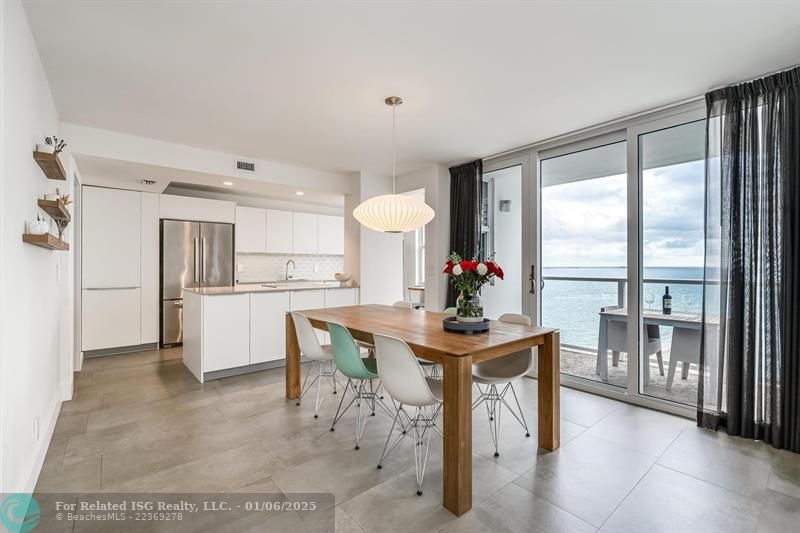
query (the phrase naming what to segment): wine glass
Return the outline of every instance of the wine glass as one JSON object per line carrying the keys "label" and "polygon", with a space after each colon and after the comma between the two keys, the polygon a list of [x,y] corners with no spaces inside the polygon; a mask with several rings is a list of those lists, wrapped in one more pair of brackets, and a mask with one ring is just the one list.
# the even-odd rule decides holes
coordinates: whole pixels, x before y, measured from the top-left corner
{"label": "wine glass", "polygon": [[645,301],[648,305],[648,310],[651,310],[652,306],[652,305],[655,301],[655,294],[651,291],[647,291],[645,294]]}
{"label": "wine glass", "polygon": [[683,305],[685,313],[689,313],[690,312],[690,308],[692,303],[692,297],[689,293],[684,293],[681,297],[681,301]]}

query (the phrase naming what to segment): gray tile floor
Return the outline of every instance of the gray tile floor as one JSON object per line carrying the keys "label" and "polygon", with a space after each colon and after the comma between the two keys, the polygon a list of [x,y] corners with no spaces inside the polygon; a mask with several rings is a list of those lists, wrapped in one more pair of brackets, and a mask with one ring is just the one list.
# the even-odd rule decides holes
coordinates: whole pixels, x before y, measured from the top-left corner
{"label": "gray tile floor", "polygon": [[375,468],[390,421],[382,414],[370,419],[360,451],[352,449],[353,418],[346,417],[333,433],[329,427],[337,396],[327,396],[319,419],[314,419],[311,401],[299,407],[283,398],[283,370],[272,370],[199,384],[180,363],[180,348],[87,360],[77,378],[75,400],[64,403],[37,487],[38,492],[330,492],[336,496],[336,531],[385,531],[654,532],[658,531],[781,532],[800,531],[800,457],[762,444],[700,430],[691,421],[562,387],[562,447],[554,454],[536,449],[536,380],[522,379],[517,389],[533,434],[529,439],[510,416],[503,417],[500,458],[494,458],[485,410],[474,413],[473,510],[458,519],[441,507],[441,441],[434,438],[422,497],[415,496],[412,443],[402,443],[380,471]]}

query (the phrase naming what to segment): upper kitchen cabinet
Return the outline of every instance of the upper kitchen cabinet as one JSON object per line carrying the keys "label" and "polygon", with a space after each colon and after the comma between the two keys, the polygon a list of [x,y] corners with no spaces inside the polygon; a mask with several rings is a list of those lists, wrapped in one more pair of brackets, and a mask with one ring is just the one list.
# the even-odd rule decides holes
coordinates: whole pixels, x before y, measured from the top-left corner
{"label": "upper kitchen cabinet", "polygon": [[82,285],[84,289],[121,288],[140,287],[141,279],[141,192],[84,186],[82,192]]}
{"label": "upper kitchen cabinet", "polygon": [[293,253],[298,254],[318,254],[317,231],[317,223],[318,215],[305,213],[293,212]]}
{"label": "upper kitchen cabinet", "polygon": [[237,253],[262,253],[267,251],[267,211],[264,209],[238,206],[236,208],[235,241]]}
{"label": "upper kitchen cabinet", "polygon": [[160,200],[160,218],[165,219],[225,223],[234,224],[236,215],[234,202],[201,198],[162,194]]}
{"label": "upper kitchen cabinet", "polygon": [[317,225],[317,253],[321,255],[344,255],[344,218],[339,216],[319,215]]}
{"label": "upper kitchen cabinet", "polygon": [[266,209],[266,253],[289,254],[293,253],[293,213],[288,211],[282,211]]}

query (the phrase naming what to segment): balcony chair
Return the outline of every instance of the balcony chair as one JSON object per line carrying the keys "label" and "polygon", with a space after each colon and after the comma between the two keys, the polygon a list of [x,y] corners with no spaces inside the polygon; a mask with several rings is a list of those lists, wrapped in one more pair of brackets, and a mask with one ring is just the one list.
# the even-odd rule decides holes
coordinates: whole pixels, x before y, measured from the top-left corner
{"label": "balcony chair", "polygon": [[[608,329],[607,334],[608,341],[607,348],[612,351],[612,365],[617,368],[619,364],[620,352],[629,353],[627,346],[627,321],[615,321],[609,320],[607,324]],[[645,376],[649,383],[649,358],[654,354],[656,355],[659,369],[659,374],[663,377],[664,371],[659,326],[654,324],[647,324],[645,327],[646,337],[644,347],[644,354],[647,359],[647,365],[645,369]],[[602,308],[600,312],[605,312],[620,309],[620,306],[607,306]],[[596,366],[596,374],[600,376],[600,358],[604,355],[598,354]]]}
{"label": "balcony chair", "polygon": [[[431,434],[434,430],[442,436],[436,421],[442,407],[443,393],[442,382],[425,376],[424,372],[415,355],[406,343],[400,339],[383,335],[375,334],[377,369],[385,389],[398,404],[377,468],[381,469],[384,461],[391,452],[409,433],[413,436],[417,490],[416,495],[422,495],[422,486],[428,455]],[[413,407],[413,414],[409,414],[405,407]],[[396,427],[398,432],[390,446]]]}
{"label": "balcony chair", "polygon": [[[321,345],[312,325],[306,316],[297,312],[292,312],[291,315],[295,328],[298,342],[302,355],[310,360],[309,368],[304,379],[300,397],[295,404],[299,406],[302,399],[311,387],[316,383],[316,397],[314,413],[314,418],[318,418],[318,413],[322,400],[320,393],[321,384],[324,378],[331,382],[333,394],[337,394],[336,367],[333,360],[333,354],[331,345]],[[312,381],[308,383],[309,375],[314,375]]]}
{"label": "balcony chair", "polygon": [[[495,449],[494,457],[499,457],[499,444],[500,414],[503,404],[507,408],[525,430],[527,438],[531,436],[513,385],[513,381],[526,375],[532,367],[533,362],[532,349],[528,348],[515,353],[491,360],[473,364],[472,372],[474,380],[481,394],[473,404],[473,410],[482,403],[486,405],[491,435]],[[529,316],[513,313],[506,313],[499,317],[498,321],[525,325],[530,327],[531,323]],[[510,391],[514,398],[517,411],[507,402],[506,395]],[[487,389],[481,389],[480,385],[485,385]]]}
{"label": "balcony chair", "polygon": [[[376,358],[362,358],[358,347],[349,331],[339,323],[328,322],[327,326],[332,342],[333,356],[337,369],[348,379],[331,426],[333,432],[336,424],[355,402],[356,407],[355,450],[360,449],[360,441],[363,434],[368,416],[375,416],[376,407],[380,407],[392,418],[395,414],[383,401],[379,392],[381,385],[377,371]],[[342,409],[348,391],[352,392],[352,397],[347,405]]]}
{"label": "balcony chair", "polygon": [[689,369],[691,363],[699,364],[699,358],[701,343],[701,331],[698,329],[692,329],[680,327],[674,327],[672,336],[666,390],[670,391],[672,387],[676,368],[678,362],[682,362],[682,379],[687,380]]}

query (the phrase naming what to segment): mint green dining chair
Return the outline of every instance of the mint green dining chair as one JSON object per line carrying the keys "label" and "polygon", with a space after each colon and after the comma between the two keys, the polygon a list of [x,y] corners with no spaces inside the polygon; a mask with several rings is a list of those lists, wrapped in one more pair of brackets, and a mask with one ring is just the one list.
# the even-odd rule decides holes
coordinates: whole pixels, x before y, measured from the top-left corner
{"label": "mint green dining chair", "polygon": [[[356,409],[355,447],[358,451],[368,416],[375,416],[376,407],[382,408],[390,417],[394,417],[394,413],[383,402],[379,392],[381,386],[377,370],[377,363],[375,359],[361,357],[360,351],[355,341],[347,328],[338,323],[328,322],[327,327],[330,335],[334,361],[339,372],[348,379],[331,426],[333,432],[337,423],[355,403]],[[342,409],[349,390],[351,397],[348,404]]]}
{"label": "mint green dining chair", "polygon": [[455,307],[447,307],[443,312],[446,314],[450,314],[455,315],[457,314],[457,308]]}

